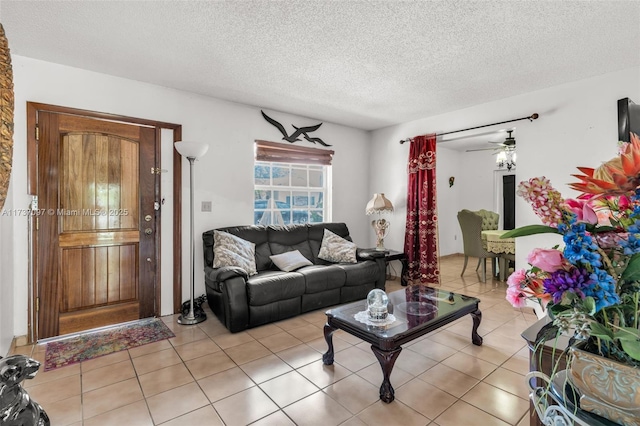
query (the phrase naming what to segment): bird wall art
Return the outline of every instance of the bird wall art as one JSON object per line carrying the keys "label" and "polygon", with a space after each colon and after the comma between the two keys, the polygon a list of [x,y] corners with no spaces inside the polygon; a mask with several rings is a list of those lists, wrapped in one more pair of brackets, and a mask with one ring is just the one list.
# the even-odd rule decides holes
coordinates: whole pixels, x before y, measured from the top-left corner
{"label": "bird wall art", "polygon": [[302,141],[298,138],[301,136],[307,141],[315,144],[317,143],[324,146],[331,146],[323,141],[321,138],[311,137],[307,134],[318,130],[323,123],[318,124],[313,126],[301,127],[292,126],[295,130],[290,136],[285,129],[280,123],[268,116],[261,110],[261,113],[265,120],[274,126],[282,133],[283,137],[282,139],[288,142],[293,143],[297,141]]}

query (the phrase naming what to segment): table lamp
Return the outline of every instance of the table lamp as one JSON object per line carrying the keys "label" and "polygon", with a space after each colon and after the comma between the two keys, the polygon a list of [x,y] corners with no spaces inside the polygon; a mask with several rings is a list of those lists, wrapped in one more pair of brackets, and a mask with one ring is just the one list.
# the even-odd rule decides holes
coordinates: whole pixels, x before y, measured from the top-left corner
{"label": "table lamp", "polygon": [[[392,203],[384,196],[384,193],[375,193],[372,199],[367,203],[366,210],[366,215],[390,213],[394,210]],[[371,224],[376,234],[377,239],[376,250],[381,251],[385,251],[384,242],[384,237],[387,235],[390,222],[383,218],[379,218],[372,221]]]}

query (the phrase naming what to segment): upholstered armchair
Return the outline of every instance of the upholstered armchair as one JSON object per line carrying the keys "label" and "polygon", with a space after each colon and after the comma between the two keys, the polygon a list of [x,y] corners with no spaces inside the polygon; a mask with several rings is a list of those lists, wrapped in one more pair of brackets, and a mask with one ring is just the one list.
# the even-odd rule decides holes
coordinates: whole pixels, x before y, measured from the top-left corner
{"label": "upholstered armchair", "polygon": [[[486,282],[486,258],[495,259],[500,255],[489,252],[483,247],[481,230],[482,232],[483,217],[477,213],[466,209],[460,211],[457,216],[462,232],[464,252],[465,259],[461,276],[463,276],[466,269],[469,257],[478,257],[478,265],[476,271],[482,264],[481,278],[482,282]],[[492,263],[493,271],[495,274],[495,264]]]}
{"label": "upholstered armchair", "polygon": [[499,214],[494,212],[483,209],[481,209],[475,212],[482,217],[482,231],[489,230],[497,230],[499,227],[499,222],[500,218]]}

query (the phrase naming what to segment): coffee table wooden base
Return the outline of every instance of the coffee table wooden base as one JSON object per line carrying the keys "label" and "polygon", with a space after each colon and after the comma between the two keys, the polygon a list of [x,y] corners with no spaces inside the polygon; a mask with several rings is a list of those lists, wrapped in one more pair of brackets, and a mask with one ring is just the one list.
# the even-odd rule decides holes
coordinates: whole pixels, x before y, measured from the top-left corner
{"label": "coffee table wooden base", "polygon": [[[397,358],[402,350],[402,347],[387,351],[372,345],[371,349],[378,361],[381,367],[383,375],[383,381],[380,388],[380,398],[383,402],[388,403],[392,402],[395,398],[395,391],[390,381],[390,377]],[[333,333],[339,329],[325,323],[324,330],[324,336],[328,346],[328,350],[322,357],[324,365],[332,365],[334,361]],[[471,313],[473,319],[472,338],[472,343],[477,346],[481,346],[483,342],[482,337],[476,332],[479,326],[481,321],[482,312],[478,311]]]}
{"label": "coffee table wooden base", "polygon": [[340,329],[371,344],[371,349],[380,364],[383,375],[383,379],[380,389],[380,399],[386,403],[392,402],[395,398],[390,379],[394,365],[402,350],[402,346],[426,334],[467,315],[472,317],[471,339],[474,345],[481,346],[484,339],[477,333],[483,316],[478,307],[480,300],[476,298],[436,289],[426,286],[412,286],[389,294],[391,306],[396,308],[394,323],[389,327],[368,325],[356,320],[356,314],[360,313],[363,307],[363,302],[359,301],[337,307],[326,312],[327,320],[323,330],[328,349],[322,358],[325,365],[332,365],[334,361],[333,333]]}
{"label": "coffee table wooden base", "polygon": [[478,328],[481,322],[482,314],[480,310],[476,310],[475,312],[471,312],[470,314],[472,318],[473,322],[472,333],[472,343],[477,346],[481,346],[483,342],[483,338],[477,333]]}
{"label": "coffee table wooden base", "polygon": [[374,354],[378,360],[381,366],[383,374],[383,381],[380,388],[380,398],[383,402],[390,403],[395,399],[394,390],[390,382],[390,376],[396,360],[402,350],[401,347],[391,351],[384,351],[372,345],[371,348]]}

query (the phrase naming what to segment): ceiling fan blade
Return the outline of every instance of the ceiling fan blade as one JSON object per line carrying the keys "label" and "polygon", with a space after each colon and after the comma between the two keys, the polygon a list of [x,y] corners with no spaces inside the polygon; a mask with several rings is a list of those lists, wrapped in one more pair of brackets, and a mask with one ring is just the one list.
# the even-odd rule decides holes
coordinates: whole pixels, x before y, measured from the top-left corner
{"label": "ceiling fan blade", "polygon": [[491,150],[495,150],[498,148],[481,148],[477,149],[469,149],[464,152],[467,152],[486,151]]}

